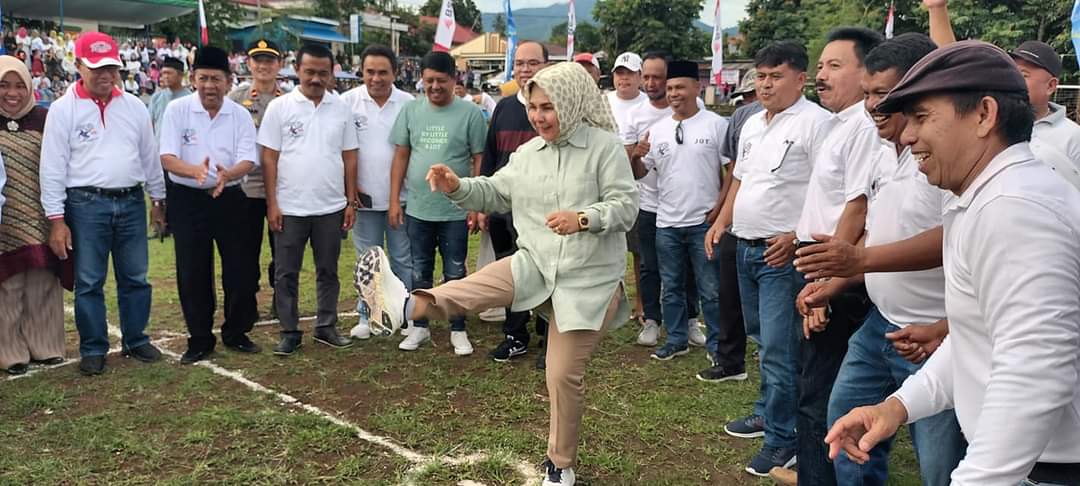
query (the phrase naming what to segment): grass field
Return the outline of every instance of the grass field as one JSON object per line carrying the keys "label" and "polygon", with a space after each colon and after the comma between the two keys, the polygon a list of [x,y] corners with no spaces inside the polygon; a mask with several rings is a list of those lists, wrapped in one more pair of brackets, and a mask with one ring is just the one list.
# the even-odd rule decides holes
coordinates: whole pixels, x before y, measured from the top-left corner
{"label": "grass field", "polygon": [[[471,319],[468,330],[477,353],[468,357],[454,357],[445,323],[432,323],[434,344],[411,354],[396,350],[400,337],[374,338],[342,351],[311,343],[309,333],[299,355],[282,359],[267,352],[277,338],[275,325],[258,326],[251,337],[265,348],[261,355],[242,355],[220,348],[210,365],[181,366],[174,357],[149,366],[111,355],[105,376],[84,379],[72,365],[37,371],[26,377],[0,383],[0,484],[327,484],[515,485],[537,480],[546,447],[548,408],[542,372],[534,370],[536,343],[524,359],[496,365],[485,356],[502,338],[499,325]],[[759,384],[754,360],[748,357],[751,379],[740,383],[706,384],[692,375],[708,364],[703,350],[695,349],[689,356],[663,363],[648,359],[650,349],[634,345],[637,330],[630,324],[606,337],[587,372],[587,406],[578,470],[580,485],[747,485],[772,484],[742,472],[761,441],[736,439],[723,434],[723,424],[746,413],[755,399]],[[172,240],[150,242],[150,277],[155,289],[150,333],[161,347],[182,354],[184,328],[176,290]],[[890,485],[918,485],[913,455],[904,437],[893,458]],[[341,312],[351,312],[356,302],[349,278],[354,258],[351,242],[343,242]],[[314,274],[309,254],[301,279],[301,315],[314,315]],[[68,358],[77,358],[77,335],[68,313]],[[107,296],[111,322],[116,322],[114,285],[109,281]],[[259,296],[262,313],[269,310],[269,292],[264,289]],[[356,318],[343,316],[339,327],[346,333]]]}

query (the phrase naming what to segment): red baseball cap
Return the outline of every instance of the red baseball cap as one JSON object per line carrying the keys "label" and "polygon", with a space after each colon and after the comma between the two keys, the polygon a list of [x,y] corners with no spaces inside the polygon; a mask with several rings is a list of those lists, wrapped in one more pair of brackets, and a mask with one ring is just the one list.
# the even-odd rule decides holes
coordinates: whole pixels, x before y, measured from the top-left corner
{"label": "red baseball cap", "polygon": [[107,66],[115,66],[122,67],[124,63],[120,62],[118,46],[114,39],[110,36],[106,34],[98,32],[87,32],[80,35],[77,39],[75,47],[75,55],[84,64],[91,69],[95,69]]}
{"label": "red baseball cap", "polygon": [[578,63],[593,65],[599,72],[600,66],[598,61],[593,54],[589,53],[581,53],[574,56],[573,61]]}

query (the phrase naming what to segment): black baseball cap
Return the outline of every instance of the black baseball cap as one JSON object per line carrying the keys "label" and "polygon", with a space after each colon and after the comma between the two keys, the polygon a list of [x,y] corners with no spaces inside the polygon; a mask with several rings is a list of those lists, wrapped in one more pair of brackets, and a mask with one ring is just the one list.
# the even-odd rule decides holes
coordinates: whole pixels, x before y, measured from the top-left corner
{"label": "black baseball cap", "polygon": [[1050,45],[1039,41],[1026,41],[1008,54],[1015,59],[1020,59],[1036,65],[1047,71],[1055,77],[1059,77],[1062,70],[1062,62],[1061,58]]}
{"label": "black baseball cap", "polygon": [[275,43],[266,39],[259,39],[250,45],[247,51],[247,55],[252,57],[261,55],[270,56],[277,58],[281,58],[282,56],[279,48]]}

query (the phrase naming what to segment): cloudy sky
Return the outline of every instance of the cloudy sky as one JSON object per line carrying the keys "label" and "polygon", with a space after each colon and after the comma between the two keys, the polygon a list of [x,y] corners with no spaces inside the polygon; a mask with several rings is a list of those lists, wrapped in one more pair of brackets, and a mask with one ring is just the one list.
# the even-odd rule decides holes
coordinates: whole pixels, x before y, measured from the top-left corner
{"label": "cloudy sky", "polygon": [[[748,0],[723,0],[721,7],[722,24],[724,28],[733,26],[745,16],[745,8]],[[566,3],[566,0],[511,0],[514,9],[546,6],[556,3]],[[474,0],[481,12],[495,12],[502,9],[502,0]],[[706,0],[701,16],[702,20],[711,26],[713,22],[713,12],[716,0]],[[408,5],[422,5],[425,0],[399,0],[400,3]]]}

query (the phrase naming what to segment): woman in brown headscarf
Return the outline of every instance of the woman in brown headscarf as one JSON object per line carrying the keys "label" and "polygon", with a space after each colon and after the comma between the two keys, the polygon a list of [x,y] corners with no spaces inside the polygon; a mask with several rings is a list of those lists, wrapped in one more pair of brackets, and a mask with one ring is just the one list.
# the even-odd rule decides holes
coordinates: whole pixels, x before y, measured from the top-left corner
{"label": "woman in brown headscarf", "polygon": [[11,374],[25,374],[30,363],[56,364],[64,360],[64,320],[61,275],[66,276],[64,287],[72,288],[70,264],[59,261],[48,247],[49,226],[40,202],[39,165],[42,135],[47,110],[34,104],[30,74],[24,62],[12,56],[0,56],[0,150],[7,175],[7,182],[2,190],[5,201],[0,218],[0,368]]}

